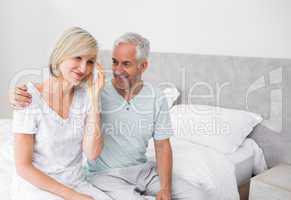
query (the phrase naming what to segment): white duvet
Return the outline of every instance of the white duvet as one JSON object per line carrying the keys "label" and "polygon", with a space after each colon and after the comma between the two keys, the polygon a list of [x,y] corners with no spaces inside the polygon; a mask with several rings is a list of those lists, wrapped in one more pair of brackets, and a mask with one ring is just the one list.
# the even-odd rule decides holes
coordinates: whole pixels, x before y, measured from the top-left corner
{"label": "white duvet", "polygon": [[[238,189],[235,176],[235,166],[225,155],[207,147],[202,146],[198,144],[194,144],[172,136],[171,142],[173,151],[174,163],[173,173],[176,175],[189,181],[193,184],[207,193],[207,199],[212,200],[238,200],[239,198]],[[12,136],[10,130],[10,120],[0,120],[0,197],[4,200],[10,200],[9,193],[10,178],[13,171],[12,152]],[[254,172],[258,173],[266,168],[258,166],[265,166],[265,161],[263,160],[260,148],[259,154],[255,155],[255,168],[257,159],[257,167]],[[147,153],[148,158],[154,160],[154,150],[152,141],[151,140]],[[253,151],[258,151],[256,144]]]}
{"label": "white duvet", "polygon": [[[238,187],[237,186],[235,174],[235,167],[229,160],[226,156],[216,151],[198,144],[194,144],[178,138],[172,137],[171,141],[173,153],[173,173],[178,176],[187,180],[198,187],[207,192],[207,199],[212,200],[235,200],[239,199]],[[153,143],[152,140],[148,147],[147,155],[149,159],[154,160],[154,152]]]}

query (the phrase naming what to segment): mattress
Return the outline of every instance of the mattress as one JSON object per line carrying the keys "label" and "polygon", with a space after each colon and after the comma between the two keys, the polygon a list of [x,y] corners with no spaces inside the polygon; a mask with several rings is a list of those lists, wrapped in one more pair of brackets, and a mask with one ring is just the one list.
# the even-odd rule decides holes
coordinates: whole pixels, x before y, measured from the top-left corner
{"label": "mattress", "polygon": [[254,164],[254,153],[253,146],[254,140],[247,138],[237,151],[231,154],[226,155],[235,166],[235,172],[238,186],[240,186],[248,182],[252,176],[255,162]]}

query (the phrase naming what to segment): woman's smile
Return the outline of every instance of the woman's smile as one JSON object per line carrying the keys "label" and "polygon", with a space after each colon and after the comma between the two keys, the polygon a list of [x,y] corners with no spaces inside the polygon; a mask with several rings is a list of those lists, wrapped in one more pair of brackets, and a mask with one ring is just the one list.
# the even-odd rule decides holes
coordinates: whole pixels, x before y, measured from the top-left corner
{"label": "woman's smile", "polygon": [[84,73],[80,72],[72,71],[74,79],[78,80],[79,81],[83,79],[84,75]]}

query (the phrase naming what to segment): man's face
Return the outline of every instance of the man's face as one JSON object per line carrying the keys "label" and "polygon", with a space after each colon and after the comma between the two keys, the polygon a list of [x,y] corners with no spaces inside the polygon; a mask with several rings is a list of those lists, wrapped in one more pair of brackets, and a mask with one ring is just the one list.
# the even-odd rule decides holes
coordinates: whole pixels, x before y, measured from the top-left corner
{"label": "man's face", "polygon": [[129,89],[133,86],[135,82],[141,80],[141,76],[145,69],[147,65],[147,61],[140,63],[136,60],[136,48],[133,44],[122,43],[113,49],[112,62],[112,68],[114,79],[115,86],[116,86],[120,89]]}

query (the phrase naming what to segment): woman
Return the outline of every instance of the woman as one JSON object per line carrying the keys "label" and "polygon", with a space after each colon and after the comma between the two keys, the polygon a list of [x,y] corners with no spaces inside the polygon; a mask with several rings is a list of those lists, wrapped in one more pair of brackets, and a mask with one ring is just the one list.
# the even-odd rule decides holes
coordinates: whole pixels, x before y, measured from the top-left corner
{"label": "woman", "polygon": [[93,82],[93,72],[98,52],[96,40],[87,32],[80,28],[69,28],[61,37],[55,47],[51,55],[49,68],[51,75],[49,79],[38,85],[27,83],[28,90],[32,96],[32,102],[26,109],[13,111],[13,131],[15,134],[15,159],[16,173],[14,177],[11,189],[11,196],[13,200],[58,200],[62,199],[69,200],[96,200],[111,199],[105,194],[96,188],[86,182],[82,167],[82,154],[84,153],[87,159],[96,159],[101,152],[103,143],[100,128],[100,116],[98,110],[98,98],[105,81],[103,70],[100,65],[96,65],[98,69],[98,81]]}

